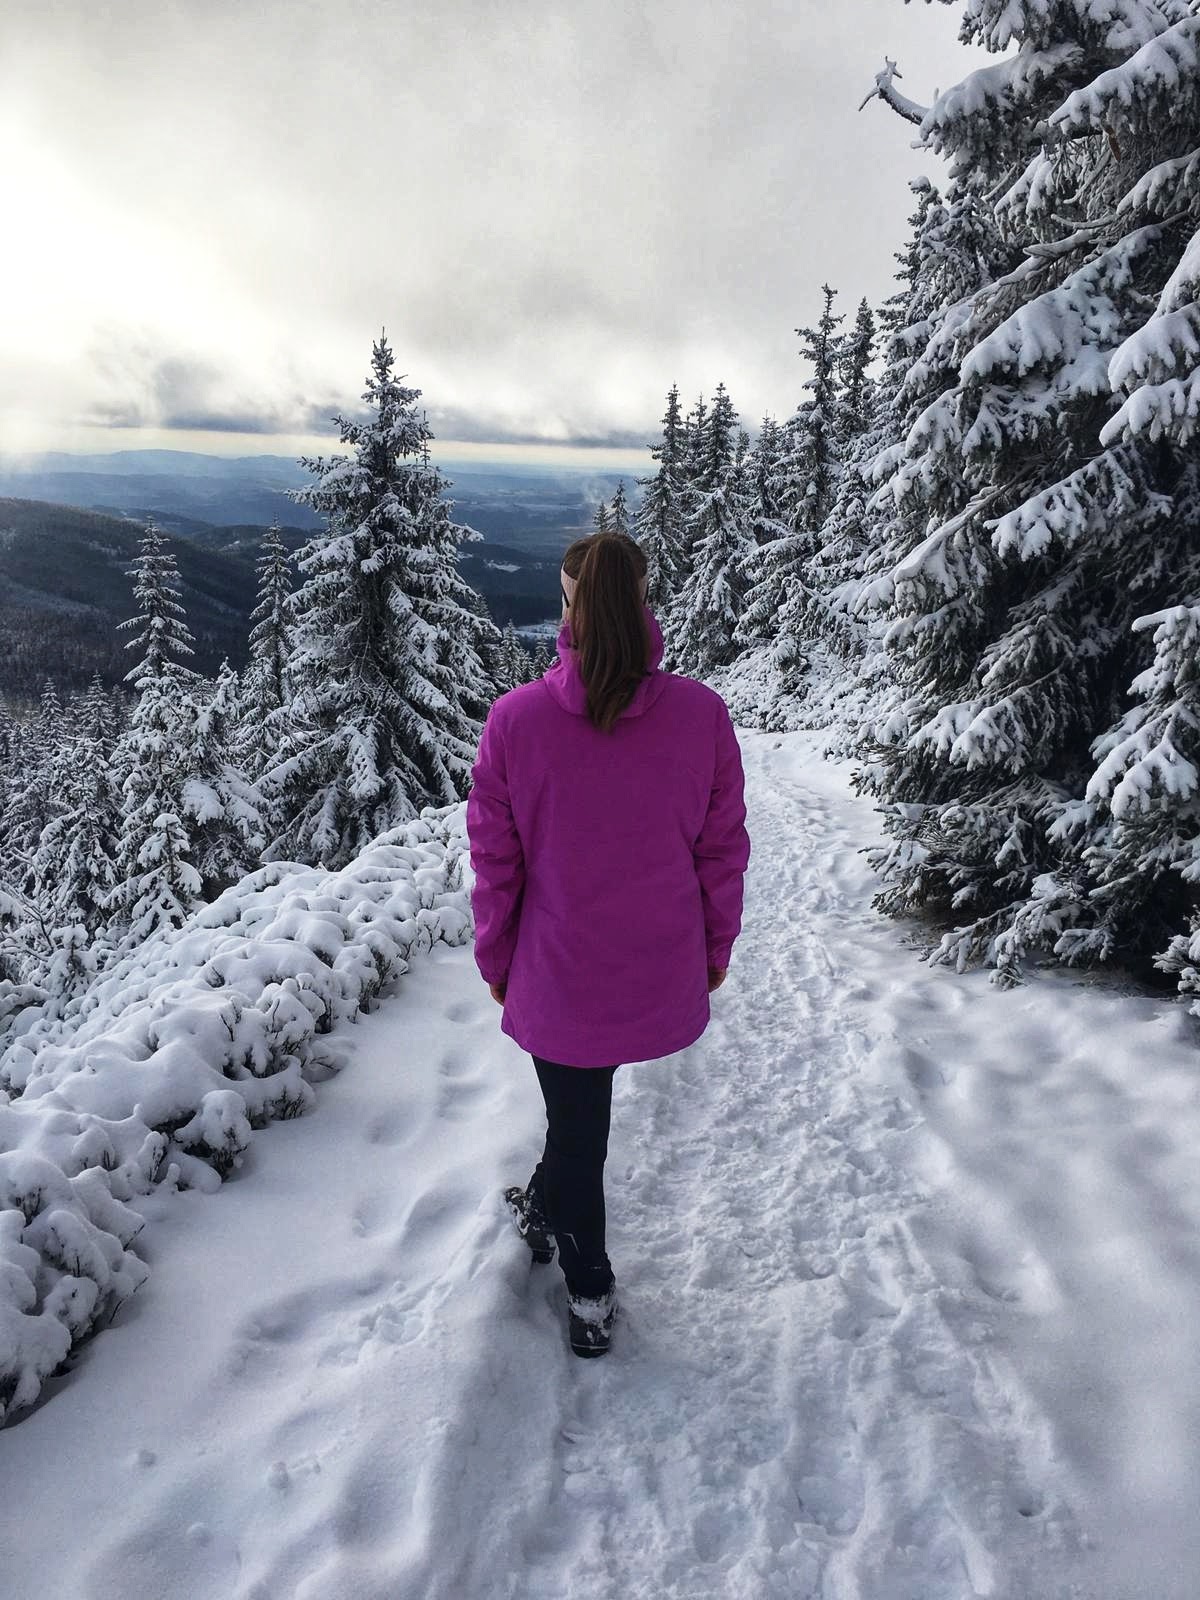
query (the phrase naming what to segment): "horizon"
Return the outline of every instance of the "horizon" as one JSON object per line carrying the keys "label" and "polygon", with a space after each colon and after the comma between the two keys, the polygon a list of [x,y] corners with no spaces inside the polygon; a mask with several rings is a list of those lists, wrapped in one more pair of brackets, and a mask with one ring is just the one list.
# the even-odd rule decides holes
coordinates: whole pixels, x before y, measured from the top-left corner
{"label": "horizon", "polygon": [[[429,453],[436,464],[463,470],[490,468],[535,472],[610,473],[648,474],[653,465],[648,449],[611,449],[600,446],[554,445],[522,445],[433,439]],[[60,457],[70,460],[122,455],[172,455],[239,461],[299,462],[300,455],[331,455],[341,453],[341,441],[335,436],[313,435],[297,442],[296,450],[185,448],[178,443],[133,445],[115,441],[106,449],[100,442],[87,449],[72,450],[56,447],[40,450],[11,451],[0,447],[0,463],[15,471]],[[223,443],[237,438],[262,440],[262,435],[216,435]]]}

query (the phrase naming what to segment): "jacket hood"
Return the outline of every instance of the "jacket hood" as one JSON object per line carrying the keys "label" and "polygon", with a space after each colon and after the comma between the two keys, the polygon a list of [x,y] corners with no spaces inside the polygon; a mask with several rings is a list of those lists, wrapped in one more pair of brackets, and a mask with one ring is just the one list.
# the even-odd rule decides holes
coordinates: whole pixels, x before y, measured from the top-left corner
{"label": "jacket hood", "polygon": [[[558,660],[544,675],[542,680],[557,703],[565,710],[581,716],[587,716],[587,690],[578,670],[577,655],[571,641],[570,620],[565,619],[557,635]],[[665,687],[669,678],[658,669],[664,653],[663,636],[656,618],[648,606],[642,604],[650,639],[650,648],[648,669],[618,719],[640,715],[655,702]]]}

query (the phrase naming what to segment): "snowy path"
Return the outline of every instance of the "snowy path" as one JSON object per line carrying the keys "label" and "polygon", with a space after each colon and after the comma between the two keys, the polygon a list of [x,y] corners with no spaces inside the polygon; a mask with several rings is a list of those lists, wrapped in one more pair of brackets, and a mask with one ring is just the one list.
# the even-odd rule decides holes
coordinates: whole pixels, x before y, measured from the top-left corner
{"label": "snowy path", "polygon": [[174,1600],[665,1600],[670,1597],[820,1600],[1194,1600],[1200,1399],[1194,1331],[1200,1324],[1200,1092],[1193,1026],[1180,1007],[1057,979],[998,996],[982,978],[924,970],[868,907],[873,879],[857,852],[876,825],[809,736],[742,735],[753,846],[744,931],[705,1038],[666,1062],[623,1067],[616,1077],[608,1175],[611,1248],[624,1308],[609,1358],[581,1363],[566,1350],[559,1269],[533,1268],[500,1209],[500,1185],[528,1177],[544,1125],[533,1070],[498,1025],[467,950],[434,949],[401,991],[345,1038],[353,1064],[321,1090],[318,1112],[256,1139],[244,1170],[215,1196],[152,1197],[146,1243],[154,1277],[38,1411],[0,1436],[0,1590],[5,1600],[170,1596]]}

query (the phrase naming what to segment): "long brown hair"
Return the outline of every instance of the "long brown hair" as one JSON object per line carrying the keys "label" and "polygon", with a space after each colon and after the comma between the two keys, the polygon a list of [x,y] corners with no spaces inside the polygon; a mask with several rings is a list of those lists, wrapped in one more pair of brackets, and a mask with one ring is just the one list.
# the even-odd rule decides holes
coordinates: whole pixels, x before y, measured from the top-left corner
{"label": "long brown hair", "polygon": [[580,676],[587,690],[587,713],[594,726],[609,732],[647,672],[651,642],[639,586],[647,571],[646,556],[638,543],[625,533],[600,533],[578,539],[569,546],[560,565],[578,583],[567,613]]}

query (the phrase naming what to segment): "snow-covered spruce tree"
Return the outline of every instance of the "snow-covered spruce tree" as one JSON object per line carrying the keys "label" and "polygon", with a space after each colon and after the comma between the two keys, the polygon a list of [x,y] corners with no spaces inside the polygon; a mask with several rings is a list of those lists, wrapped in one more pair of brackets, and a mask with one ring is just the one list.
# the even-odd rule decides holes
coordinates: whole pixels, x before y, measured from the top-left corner
{"label": "snow-covered spruce tree", "polygon": [[51,932],[51,954],[40,977],[40,986],[45,998],[39,1001],[44,1019],[49,1022],[64,1018],[71,1004],[89,987],[99,969],[96,950],[82,921],[76,920],[55,927]]}
{"label": "snow-covered spruce tree", "polygon": [[180,792],[180,813],[189,835],[192,861],[201,879],[201,898],[211,900],[255,867],[266,844],[263,801],[257,787],[240,766],[236,751],[238,730],[245,725],[245,711],[239,700],[239,676],[225,660],[213,685],[201,684],[183,701],[180,733],[185,773]]}
{"label": "snow-covered spruce tree", "polygon": [[[1130,686],[1139,699],[1114,730],[1096,741],[1092,753],[1101,760],[1087,788],[1081,810],[1088,812],[1087,842],[1081,853],[1093,883],[1088,899],[1094,910],[1084,931],[1076,917],[1065,941],[1105,939],[1117,948],[1146,948],[1160,953],[1197,905],[1196,885],[1200,880],[1200,603],[1177,606],[1137,619],[1134,630],[1154,629],[1155,660]],[[1038,900],[1050,900],[1054,886],[1048,885]]]}
{"label": "snow-covered spruce tree", "polygon": [[363,396],[375,414],[362,423],[336,417],[343,443],[353,446],[353,454],[302,460],[317,481],[291,496],[324,515],[328,525],[296,557],[304,579],[293,601],[294,633],[288,667],[294,700],[277,718],[279,757],[261,784],[285,819],[263,859],[289,858],[331,866],[342,866],[380,832],[417,816],[422,806],[451,804],[466,793],[484,713],[496,691],[481,662],[481,648],[498,649],[500,634],[456,569],[458,547],[471,533],[450,521],[445,482],[430,460],[428,423],[415,407],[420,394],[393,376],[393,355],[383,333],[373,346],[371,372]]}
{"label": "snow-covered spruce tree", "polygon": [[256,566],[258,581],[256,606],[252,612],[247,664],[243,671],[240,698],[241,720],[235,739],[238,758],[247,776],[255,780],[272,760],[266,732],[282,708],[290,702],[288,667],[291,643],[292,562],[282,538],[278,516],[265,533]]}
{"label": "snow-covered spruce tree", "polygon": [[610,531],[628,535],[630,531],[630,514],[623,480],[619,480],[617,488],[609,504]]}
{"label": "snow-covered spruce tree", "polygon": [[611,510],[608,502],[601,501],[597,506],[593,519],[593,529],[596,534],[611,532],[613,527]]}
{"label": "snow-covered spruce tree", "polygon": [[746,467],[747,436],[739,430],[737,413],[723,383],[718,384],[704,424],[704,447],[691,485],[693,506],[686,534],[691,568],[671,612],[674,669],[700,678],[731,662],[737,653],[734,636],[742,601],[741,574],[745,571],[749,498]]}
{"label": "snow-covered spruce tree", "polygon": [[891,478],[902,444],[930,396],[949,382],[944,372],[916,366],[928,340],[930,323],[954,288],[975,281],[981,270],[971,208],[947,212],[935,187],[925,178],[909,184],[917,199],[906,246],[896,253],[898,290],[878,309],[876,337],[883,364],[877,377],[865,376],[861,406],[854,408],[855,371],[848,373],[850,397],[840,408],[842,436],[849,440],[853,419],[860,409],[867,427],[847,449],[837,495],[807,575],[811,610],[806,626],[849,670],[833,716],[830,752],[844,758],[856,752],[864,723],[885,725],[897,699],[888,653],[881,643],[886,625],[877,604],[879,593],[892,596],[887,575],[908,545],[909,531],[898,523]]}
{"label": "snow-covered spruce tree", "polygon": [[8,727],[8,758],[0,774],[0,1030],[21,1007],[39,1001],[44,993],[33,985],[32,976],[45,965],[52,948],[50,928],[36,893],[35,859],[39,828],[62,809],[56,789],[62,766],[61,736],[63,717],[56,691],[49,682],[44,687],[37,715],[22,725],[14,720]]}
{"label": "snow-covered spruce tree", "polygon": [[[1034,937],[1067,960],[1117,958],[1141,964],[1149,956],[1195,993],[1200,847],[1197,807],[1198,622],[1200,618],[1200,459],[1196,451],[1200,387],[1200,7],[1163,7],[1177,18],[1119,64],[1070,96],[1050,119],[1056,140],[1092,151],[1095,209],[1107,214],[1110,237],[1146,230],[1134,277],[1140,303],[1134,326],[1107,366],[1118,409],[1101,431],[1100,443],[1115,453],[1135,452],[1149,488],[1168,503],[1161,524],[1143,546],[1149,595],[1161,606],[1133,619],[1133,634],[1153,641],[1153,658],[1128,685],[1137,703],[1095,741],[1090,754],[1098,763],[1081,802],[1066,807],[1051,835],[1069,849],[1068,865],[1037,890],[1013,940],[1013,960]],[[1032,164],[1006,202],[1038,218],[1060,193],[1064,176],[1049,157]]]}
{"label": "snow-covered spruce tree", "polygon": [[685,415],[680,462],[681,497],[681,518],[683,526],[683,541],[681,547],[684,562],[682,575],[685,579],[690,567],[689,527],[692,522],[698,500],[703,492],[702,486],[707,460],[709,407],[704,395],[700,394],[691,410]]}
{"label": "snow-covered spruce tree", "polygon": [[[81,924],[89,944],[107,924],[110,898],[117,882],[123,799],[113,768],[119,730],[114,725],[111,701],[97,674],[81,698],[72,706],[63,739],[62,786],[62,811],[43,828],[34,857],[34,892],[52,929]],[[70,947],[77,953],[85,947],[75,939]],[[90,971],[86,962],[70,970]]]}
{"label": "snow-covered spruce tree", "polygon": [[884,603],[898,699],[869,739],[864,784],[880,797],[893,844],[876,858],[886,877],[879,904],[898,912],[922,906],[964,921],[940,942],[938,960],[992,960],[1002,982],[1016,977],[1023,952],[1040,944],[1064,959],[1140,953],[1133,929],[1122,936],[1093,896],[1098,797],[1085,801],[1097,737],[1118,723],[1122,694],[1143,655],[1134,620],[1194,591],[1195,495],[1187,452],[1148,419],[1162,367],[1144,361],[1192,299],[1185,262],[1195,225],[1196,183],[1184,174],[1196,141],[1195,16],[1170,0],[969,1],[962,37],[1011,56],[941,95],[926,112],[898,95],[890,62],[876,91],[920,127],[922,143],[952,157],[947,219],[967,219],[977,241],[974,262],[964,259],[962,226],[945,237],[967,278],[932,317],[907,393],[925,390],[926,405],[888,460],[896,511],[889,568],[873,584]]}
{"label": "snow-covered spruce tree", "polygon": [[683,583],[682,483],[681,476],[684,430],[677,386],[672,385],[667,397],[661,440],[649,450],[658,468],[648,477],[636,480],[643,493],[633,523],[633,536],[644,552],[647,563],[647,603],[656,614],[664,610]]}
{"label": "snow-covered spruce tree", "polygon": [[62,705],[54,684],[48,678],[43,685],[38,711],[14,743],[14,764],[5,785],[4,803],[0,818],[0,872],[25,894],[34,894],[34,859],[43,828],[64,809],[62,786],[64,759],[65,723]]}
{"label": "snow-covered spruce tree", "polygon": [[840,406],[839,373],[841,342],[836,332],[844,317],[832,314],[836,291],[824,284],[822,313],[816,326],[796,330],[804,342],[801,354],[812,366],[812,375],[803,386],[810,394],[784,426],[781,469],[786,514],[793,528],[816,539],[832,504],[840,469],[839,410]]}
{"label": "snow-covered spruce tree", "polygon": [[839,455],[843,461],[850,450],[870,424],[872,413],[871,399],[873,386],[869,371],[875,353],[876,317],[869,303],[865,298],[860,302],[853,327],[838,341],[835,356],[837,384],[836,430],[840,446]]}
{"label": "snow-covered spruce tree", "polygon": [[824,306],[816,327],[796,330],[805,341],[803,353],[812,366],[812,376],[804,385],[811,395],[785,425],[780,473],[783,509],[793,536],[789,543],[769,546],[763,557],[763,576],[769,568],[779,597],[775,613],[775,662],[782,695],[796,694],[808,669],[810,637],[808,629],[809,591],[806,579],[808,568],[818,555],[841,476],[844,441],[841,434],[840,355],[842,340],[836,332],[844,317],[832,313],[836,292],[827,284],[823,286]]}
{"label": "snow-covered spruce tree", "polygon": [[766,551],[779,541],[792,538],[792,530],[785,520],[783,465],[783,430],[773,417],[765,415],[761,423],[758,437],[747,461],[747,540],[743,555],[741,579],[743,602],[734,634],[734,642],[743,649],[767,642],[774,637],[775,621],[772,605],[778,600],[778,590],[765,577]]}
{"label": "snow-covered spruce tree", "polygon": [[682,638],[687,626],[681,608],[681,594],[693,569],[692,542],[695,512],[700,498],[703,472],[703,453],[707,436],[708,406],[701,393],[692,409],[683,418],[673,482],[675,490],[672,512],[676,530],[670,578],[665,567],[659,574],[657,615],[663,635],[663,665],[665,670],[678,669]]}
{"label": "snow-covered spruce tree", "polygon": [[797,329],[804,342],[800,355],[811,363],[813,373],[803,386],[811,394],[780,428],[771,477],[771,498],[782,528],[758,546],[742,608],[747,619],[739,636],[745,644],[760,640],[773,642],[772,656],[781,698],[796,693],[807,663],[803,622],[806,597],[804,570],[820,546],[821,529],[829,511],[839,474],[837,427],[837,328],[843,318],[832,313],[835,291],[824,285],[824,310],[816,328]]}
{"label": "snow-covered spruce tree", "polygon": [[188,769],[184,737],[191,695],[202,681],[177,658],[192,654],[192,636],[186,624],[175,558],[151,517],[141,540],[135,565],[130,571],[140,612],[118,626],[140,630],[125,648],[141,650],[141,660],[124,677],[137,691],[138,699],[113,759],[122,792],[122,821],[116,865],[117,882],[110,899],[109,937],[118,952],[130,951],[163,926],[178,926],[201,900],[202,880],[190,859],[191,841],[182,819],[181,789]]}
{"label": "snow-covered spruce tree", "polygon": [[14,720],[5,702],[0,698],[0,777],[9,770],[16,746],[17,732]]}
{"label": "snow-covered spruce tree", "polygon": [[501,632],[502,641],[497,676],[497,680],[506,690],[532,680],[535,675],[530,655],[521,642],[510,619]]}
{"label": "snow-covered spruce tree", "polygon": [[838,382],[834,416],[838,463],[838,487],[813,554],[805,564],[802,583],[805,595],[803,633],[828,645],[844,663],[862,654],[861,626],[847,611],[846,600],[862,570],[862,529],[869,490],[862,468],[877,454],[882,442],[876,424],[876,385],[869,372],[875,337],[875,316],[865,299],[860,305],[854,327],[837,342],[834,359]]}

